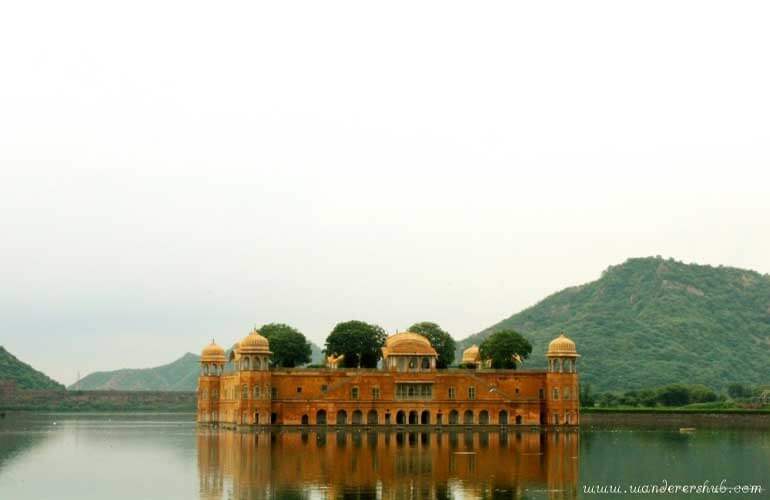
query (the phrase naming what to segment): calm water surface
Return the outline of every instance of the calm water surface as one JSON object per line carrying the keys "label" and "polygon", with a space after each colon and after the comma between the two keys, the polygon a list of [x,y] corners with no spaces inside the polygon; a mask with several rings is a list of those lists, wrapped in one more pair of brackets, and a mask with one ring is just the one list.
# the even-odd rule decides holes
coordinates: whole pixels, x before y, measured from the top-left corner
{"label": "calm water surface", "polygon": [[[675,484],[717,483],[770,486],[770,435],[761,431],[704,430],[685,435],[675,430],[584,429],[579,432],[431,432],[305,432],[293,431],[253,433],[197,429],[192,415],[103,415],[19,414],[0,419],[0,499],[105,499],[396,498],[645,498],[641,495],[586,494],[583,487],[597,485]],[[718,496],[722,498],[770,498],[767,488],[760,494]],[[684,498],[681,494],[648,498]],[[705,498],[713,495],[693,494],[691,498]]]}

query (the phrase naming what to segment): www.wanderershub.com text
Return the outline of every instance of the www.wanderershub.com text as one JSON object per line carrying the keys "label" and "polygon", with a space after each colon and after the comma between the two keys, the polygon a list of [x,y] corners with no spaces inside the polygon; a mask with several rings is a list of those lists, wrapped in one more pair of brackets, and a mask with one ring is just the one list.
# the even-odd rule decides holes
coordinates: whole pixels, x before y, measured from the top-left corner
{"label": "www.wanderershub.com text", "polygon": [[717,483],[706,480],[698,484],[691,484],[671,483],[665,479],[658,483],[619,485],[615,484],[591,484],[583,485],[583,494],[593,494],[597,495],[610,494],[626,494],[630,495],[641,494],[659,494],[664,495],[669,494],[673,495],[680,494],[703,494],[734,495],[738,494],[753,495],[765,493],[767,489],[758,484],[732,484],[725,479]]}

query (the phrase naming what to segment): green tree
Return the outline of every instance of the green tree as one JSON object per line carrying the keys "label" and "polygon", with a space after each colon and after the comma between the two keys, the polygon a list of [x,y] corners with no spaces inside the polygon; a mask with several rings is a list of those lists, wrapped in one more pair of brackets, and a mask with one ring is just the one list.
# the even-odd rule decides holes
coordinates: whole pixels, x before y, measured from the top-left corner
{"label": "green tree", "polygon": [[453,363],[455,356],[456,344],[454,339],[436,323],[428,322],[420,322],[409,327],[408,331],[420,334],[428,338],[431,344],[438,353],[437,364],[437,368],[442,369],[446,368]]}
{"label": "green tree", "polygon": [[714,391],[709,388],[702,385],[693,385],[688,388],[690,393],[690,403],[700,403],[713,402],[717,400],[717,395]]}
{"label": "green tree", "polygon": [[672,384],[667,386],[663,387],[658,390],[657,397],[658,402],[664,406],[683,406],[690,403],[690,392],[689,388],[681,384]]}
{"label": "green tree", "polygon": [[639,400],[642,405],[646,407],[652,407],[656,406],[657,402],[657,395],[655,391],[651,389],[644,389],[639,392]]}
{"label": "green tree", "polygon": [[592,389],[590,384],[587,383],[580,386],[580,402],[581,406],[586,407],[591,407],[595,406],[595,399],[593,394]]}
{"label": "green tree", "polygon": [[739,383],[733,383],[728,386],[727,391],[729,396],[733,399],[739,399],[746,398],[751,396],[752,392],[751,388]]}
{"label": "green tree", "polygon": [[617,406],[619,402],[619,398],[615,394],[608,392],[599,394],[597,398],[598,406],[603,407],[612,407]]}
{"label": "green tree", "polygon": [[639,397],[639,392],[632,390],[630,391],[626,391],[619,399],[619,404],[626,406],[638,406],[640,402]]}
{"label": "green tree", "polygon": [[360,321],[353,320],[337,324],[327,338],[325,346],[325,354],[345,355],[343,367],[356,367],[375,368],[382,355],[381,349],[385,342],[387,335],[384,329],[378,326]]}
{"label": "green tree", "polygon": [[259,330],[260,334],[266,338],[269,342],[272,353],[272,362],[274,366],[285,367],[293,367],[305,364],[311,362],[311,347],[305,336],[300,332],[294,328],[288,325],[279,323],[271,323],[262,326]]}
{"label": "green tree", "polygon": [[532,353],[532,345],[520,334],[513,330],[500,330],[484,340],[480,347],[481,359],[491,359],[493,368],[503,368],[516,369],[516,364],[513,357],[517,355],[525,360]]}

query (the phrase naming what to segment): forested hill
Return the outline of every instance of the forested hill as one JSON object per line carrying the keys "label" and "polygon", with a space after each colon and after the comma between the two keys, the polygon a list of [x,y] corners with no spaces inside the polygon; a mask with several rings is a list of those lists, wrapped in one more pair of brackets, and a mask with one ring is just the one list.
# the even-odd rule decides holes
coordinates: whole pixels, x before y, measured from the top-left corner
{"label": "forested hill", "polygon": [[644,388],[672,383],[700,383],[719,390],[731,382],[770,383],[770,276],[735,268],[695,265],[657,258],[635,258],[607,269],[597,281],[563,290],[520,312],[460,342],[458,352],[473,343],[479,343],[492,332],[506,328],[513,328],[526,336],[533,344],[533,355],[526,366],[545,367],[544,352],[549,341],[562,330],[575,341],[581,357],[579,363],[582,380],[598,390],[620,390]]}
{"label": "forested hill", "polygon": [[21,389],[64,389],[63,385],[53,380],[43,373],[34,369],[29,365],[19,360],[13,355],[7,351],[4,347],[0,346],[0,380],[9,380],[14,381],[17,387]]}

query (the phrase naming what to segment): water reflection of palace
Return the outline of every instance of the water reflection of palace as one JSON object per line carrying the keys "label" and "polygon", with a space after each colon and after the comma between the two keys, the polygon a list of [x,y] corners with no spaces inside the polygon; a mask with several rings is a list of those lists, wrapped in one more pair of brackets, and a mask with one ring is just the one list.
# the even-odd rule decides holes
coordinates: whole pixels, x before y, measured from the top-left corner
{"label": "water reflection of palace", "polygon": [[201,499],[298,498],[304,498],[314,492],[313,498],[532,498],[571,499],[577,497],[579,435],[576,431],[466,432],[282,431],[246,433],[202,429],[197,437]]}

